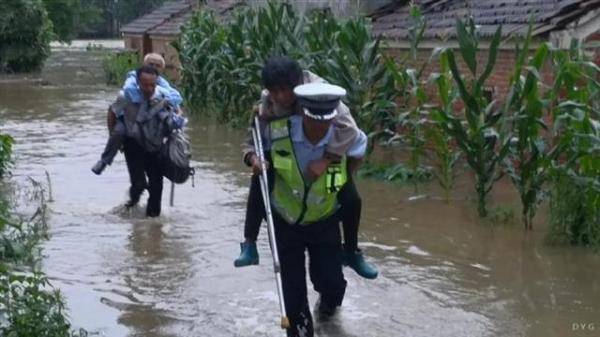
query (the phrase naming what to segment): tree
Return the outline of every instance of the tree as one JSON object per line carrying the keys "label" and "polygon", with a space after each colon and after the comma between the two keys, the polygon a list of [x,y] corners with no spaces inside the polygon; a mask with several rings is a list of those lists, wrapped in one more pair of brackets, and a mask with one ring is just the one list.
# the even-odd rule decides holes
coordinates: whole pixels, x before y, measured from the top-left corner
{"label": "tree", "polygon": [[50,52],[49,44],[53,36],[52,29],[52,24],[43,5],[42,0],[12,0],[0,2],[0,46],[0,72],[23,72],[36,70],[40,68]]}
{"label": "tree", "polygon": [[68,42],[77,37],[80,32],[86,29],[90,25],[100,21],[101,9],[94,3],[87,0],[43,0],[44,5],[49,17],[53,24],[53,30],[56,40],[64,42]]}
{"label": "tree", "polygon": [[[88,3],[98,9],[97,20],[81,31],[81,35],[89,37],[115,37],[119,35],[119,30],[121,26],[130,22],[154,10],[164,3],[166,0],[79,0]],[[50,2],[55,0],[46,0]]]}

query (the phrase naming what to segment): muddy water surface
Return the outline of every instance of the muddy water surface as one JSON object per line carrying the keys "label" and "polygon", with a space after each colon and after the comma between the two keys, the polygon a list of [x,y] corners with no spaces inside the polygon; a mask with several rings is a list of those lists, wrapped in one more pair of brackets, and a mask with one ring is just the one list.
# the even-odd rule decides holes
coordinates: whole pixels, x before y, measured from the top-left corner
{"label": "muddy water surface", "polygon": [[[169,184],[165,184],[163,215],[157,219],[145,219],[141,208],[126,214],[120,207],[126,199],[128,179],[122,154],[99,178],[89,171],[102,149],[106,138],[105,113],[117,90],[103,85],[99,51],[87,52],[83,42],[67,48],[57,46],[43,73],[23,82],[19,76],[0,78],[0,130],[16,137],[14,179],[24,181],[27,175],[44,180],[46,170],[51,175],[53,198],[50,220],[51,239],[44,244],[44,270],[65,295],[73,324],[99,336],[117,337],[216,336],[284,336],[278,325],[278,305],[264,227],[260,237],[261,265],[235,270],[232,262],[238,253],[249,176],[240,162],[239,149],[242,133],[192,117],[189,132],[192,139],[197,170],[194,187],[189,184],[175,187],[175,207],[169,207]],[[533,233],[524,233],[518,224],[479,223],[473,204],[465,199],[467,187],[461,186],[449,206],[434,196],[439,192],[432,185],[424,190],[430,197],[409,201],[414,190],[360,179],[359,186],[365,205],[360,241],[369,259],[381,268],[380,278],[368,282],[347,269],[348,293],[341,311],[333,322],[317,323],[317,336],[356,337],[437,336],[600,336],[600,258],[587,250],[564,247],[548,247],[543,244],[544,227],[539,223]],[[517,204],[509,186],[500,187],[499,199],[509,205]]]}

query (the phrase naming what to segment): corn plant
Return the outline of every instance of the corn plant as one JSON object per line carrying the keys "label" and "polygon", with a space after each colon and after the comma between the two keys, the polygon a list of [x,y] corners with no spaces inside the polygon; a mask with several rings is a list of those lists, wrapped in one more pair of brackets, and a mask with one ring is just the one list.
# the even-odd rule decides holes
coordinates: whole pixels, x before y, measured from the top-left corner
{"label": "corn plant", "polygon": [[380,47],[381,41],[378,37],[373,41],[368,25],[364,19],[348,20],[341,25],[334,41],[334,45],[326,65],[326,72],[322,75],[329,81],[346,88],[348,92],[344,100],[348,105],[358,123],[372,138],[378,130],[384,129],[394,106],[390,98],[387,84],[389,79],[386,75],[386,69]]}
{"label": "corn plant", "polygon": [[569,51],[558,51],[553,54],[552,62],[556,70],[556,75],[551,93],[553,129],[554,141],[565,148],[559,159],[552,161],[550,207],[551,236],[566,242],[600,247],[600,130],[599,113],[596,108],[597,95],[600,89],[600,85],[597,81],[600,71],[599,67],[586,59],[580,46],[576,41]]}
{"label": "corn plant", "polygon": [[468,86],[465,77],[459,70],[455,57],[454,51],[450,49],[444,50],[441,54],[441,62],[447,62],[460,95],[461,101],[465,104],[461,116],[456,116],[451,112],[443,109],[437,110],[433,117],[447,134],[451,136],[463,153],[470,168],[474,171],[479,216],[485,217],[488,213],[487,197],[493,186],[494,182],[500,178],[498,165],[508,153],[508,140],[500,137],[496,128],[502,116],[494,101],[490,102],[484,95],[483,87],[487,79],[493,70],[501,37],[501,26],[497,29],[491,41],[486,65],[482,73],[478,74],[476,57],[479,42],[475,25],[472,19],[464,23],[457,20],[457,34],[459,45],[459,52],[467,67],[471,80]]}
{"label": "corn plant", "polygon": [[308,17],[304,31],[305,41],[309,59],[308,63],[311,71],[317,74],[328,74],[328,69],[327,64],[330,59],[333,50],[331,42],[336,40],[340,30],[342,29],[340,22],[336,19],[330,11],[320,11],[313,11]]}
{"label": "corn plant", "polygon": [[511,141],[510,153],[505,162],[506,171],[517,189],[520,197],[522,208],[521,218],[526,229],[531,229],[533,219],[544,194],[544,186],[548,179],[551,161],[557,158],[560,153],[560,144],[550,144],[541,132],[549,130],[544,119],[550,103],[548,99],[543,97],[540,91],[541,83],[540,73],[545,65],[551,51],[550,45],[545,43],[539,46],[529,62],[530,46],[532,28],[531,24],[522,49],[517,51],[517,61],[510,82],[510,91],[505,106],[506,113],[511,115],[507,122],[512,124],[511,130],[515,134]]}
{"label": "corn plant", "polygon": [[214,112],[219,121],[237,125],[247,122],[252,107],[256,102],[260,94],[260,71],[265,59],[275,54],[283,54],[299,58],[302,42],[302,19],[296,15],[289,4],[271,1],[263,8],[240,7],[233,15],[232,19],[226,24],[219,23],[212,14],[200,10],[184,28],[181,40],[177,43],[183,68],[182,86],[185,98],[191,105],[193,110],[202,111],[206,113]]}
{"label": "corn plant", "polygon": [[[450,195],[455,183],[455,167],[460,157],[460,152],[456,151],[452,143],[452,139],[450,135],[444,131],[443,126],[438,122],[432,122],[433,125],[427,129],[427,139],[430,144],[434,159],[434,164],[435,168],[433,173],[444,192],[444,198],[447,204],[450,202]],[[433,110],[433,114],[439,114],[438,110],[444,110],[445,114],[449,115],[453,114],[453,107],[458,95],[456,88],[452,85],[452,81],[447,58],[442,58],[440,64],[440,73],[431,73],[429,81],[435,83],[438,91],[438,97],[439,103]]]}
{"label": "corn plant", "polygon": [[425,22],[418,7],[411,6],[411,25],[409,29],[410,51],[405,59],[398,65],[394,59],[386,60],[387,71],[391,76],[395,90],[392,97],[398,104],[395,121],[400,131],[389,139],[389,144],[399,140],[408,147],[410,153],[408,162],[410,167],[415,171],[420,168],[425,154],[425,127],[429,119],[428,104],[430,100],[425,89],[425,82],[422,77],[426,66],[431,62],[436,53],[426,62],[419,65],[417,50],[426,28]]}
{"label": "corn plant", "polygon": [[218,69],[219,63],[215,56],[219,55],[227,33],[223,27],[215,18],[211,11],[198,11],[183,28],[183,32],[180,39],[175,45],[179,53],[180,61],[182,65],[182,76],[181,80],[182,86],[182,91],[187,103],[192,111],[198,111],[209,110],[212,94],[212,85],[218,77]]}
{"label": "corn plant", "polygon": [[296,15],[288,2],[269,1],[267,5],[259,8],[241,7],[226,24],[219,23],[212,15],[199,11],[184,28],[178,46],[183,69],[183,93],[193,110],[215,113],[220,121],[236,124],[247,121],[248,115],[260,94],[260,70],[266,59],[274,54],[287,55],[298,60],[301,65],[333,83],[343,86],[348,90],[347,102],[362,128],[369,132],[379,127],[392,106],[384,91],[385,70],[381,62],[380,41],[372,39],[367,23],[364,19],[340,23],[328,12],[315,12],[305,16]]}

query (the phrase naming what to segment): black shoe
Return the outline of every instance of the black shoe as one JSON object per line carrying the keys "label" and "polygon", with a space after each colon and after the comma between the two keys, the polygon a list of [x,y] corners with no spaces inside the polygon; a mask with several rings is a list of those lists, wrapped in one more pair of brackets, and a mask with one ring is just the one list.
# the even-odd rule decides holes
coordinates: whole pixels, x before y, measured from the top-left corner
{"label": "black shoe", "polygon": [[333,305],[324,301],[323,302],[322,296],[320,296],[317,302],[317,311],[320,319],[328,319],[334,316],[337,310],[337,305]]}
{"label": "black shoe", "polygon": [[135,206],[136,206],[137,202],[131,201],[133,200],[128,200],[124,205],[124,206],[126,209],[130,209]]}
{"label": "black shoe", "polygon": [[91,171],[97,175],[100,175],[103,171],[106,168],[107,164],[101,160],[100,160],[92,167]]}

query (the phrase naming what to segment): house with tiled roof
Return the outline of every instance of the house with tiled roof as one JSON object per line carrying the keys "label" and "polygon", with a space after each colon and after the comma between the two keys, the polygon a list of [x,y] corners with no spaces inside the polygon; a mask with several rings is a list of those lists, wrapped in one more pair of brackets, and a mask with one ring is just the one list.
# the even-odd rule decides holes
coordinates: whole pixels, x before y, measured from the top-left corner
{"label": "house with tiled roof", "polygon": [[148,14],[141,17],[122,27],[121,31],[125,44],[125,48],[137,51],[140,57],[151,52],[159,53],[165,58],[167,75],[172,78],[177,78],[180,64],[177,50],[173,47],[172,42],[176,41],[181,33],[181,29],[186,22],[191,18],[194,12],[202,6],[214,11],[218,16],[226,16],[241,1],[237,0],[175,0],[167,2],[157,9]]}
{"label": "house with tiled roof", "polygon": [[[426,27],[419,53],[421,59],[426,60],[434,47],[457,47],[455,24],[457,19],[465,20],[470,17],[474,20],[478,31],[484,39],[490,38],[501,24],[503,39],[494,74],[490,77],[487,90],[499,96],[507,94],[509,75],[515,65],[515,43],[526,34],[531,21],[533,25],[534,48],[539,42],[550,42],[560,48],[568,48],[574,38],[587,44],[590,55],[600,63],[600,0],[413,0],[421,11]],[[399,56],[410,48],[409,30],[412,24],[409,1],[400,1],[396,0],[371,14],[374,34],[383,38],[390,47],[389,53]],[[487,53],[485,50],[479,55],[480,63],[484,63]],[[490,44],[482,42],[481,47],[485,49]],[[543,74],[548,77],[553,74]]]}

